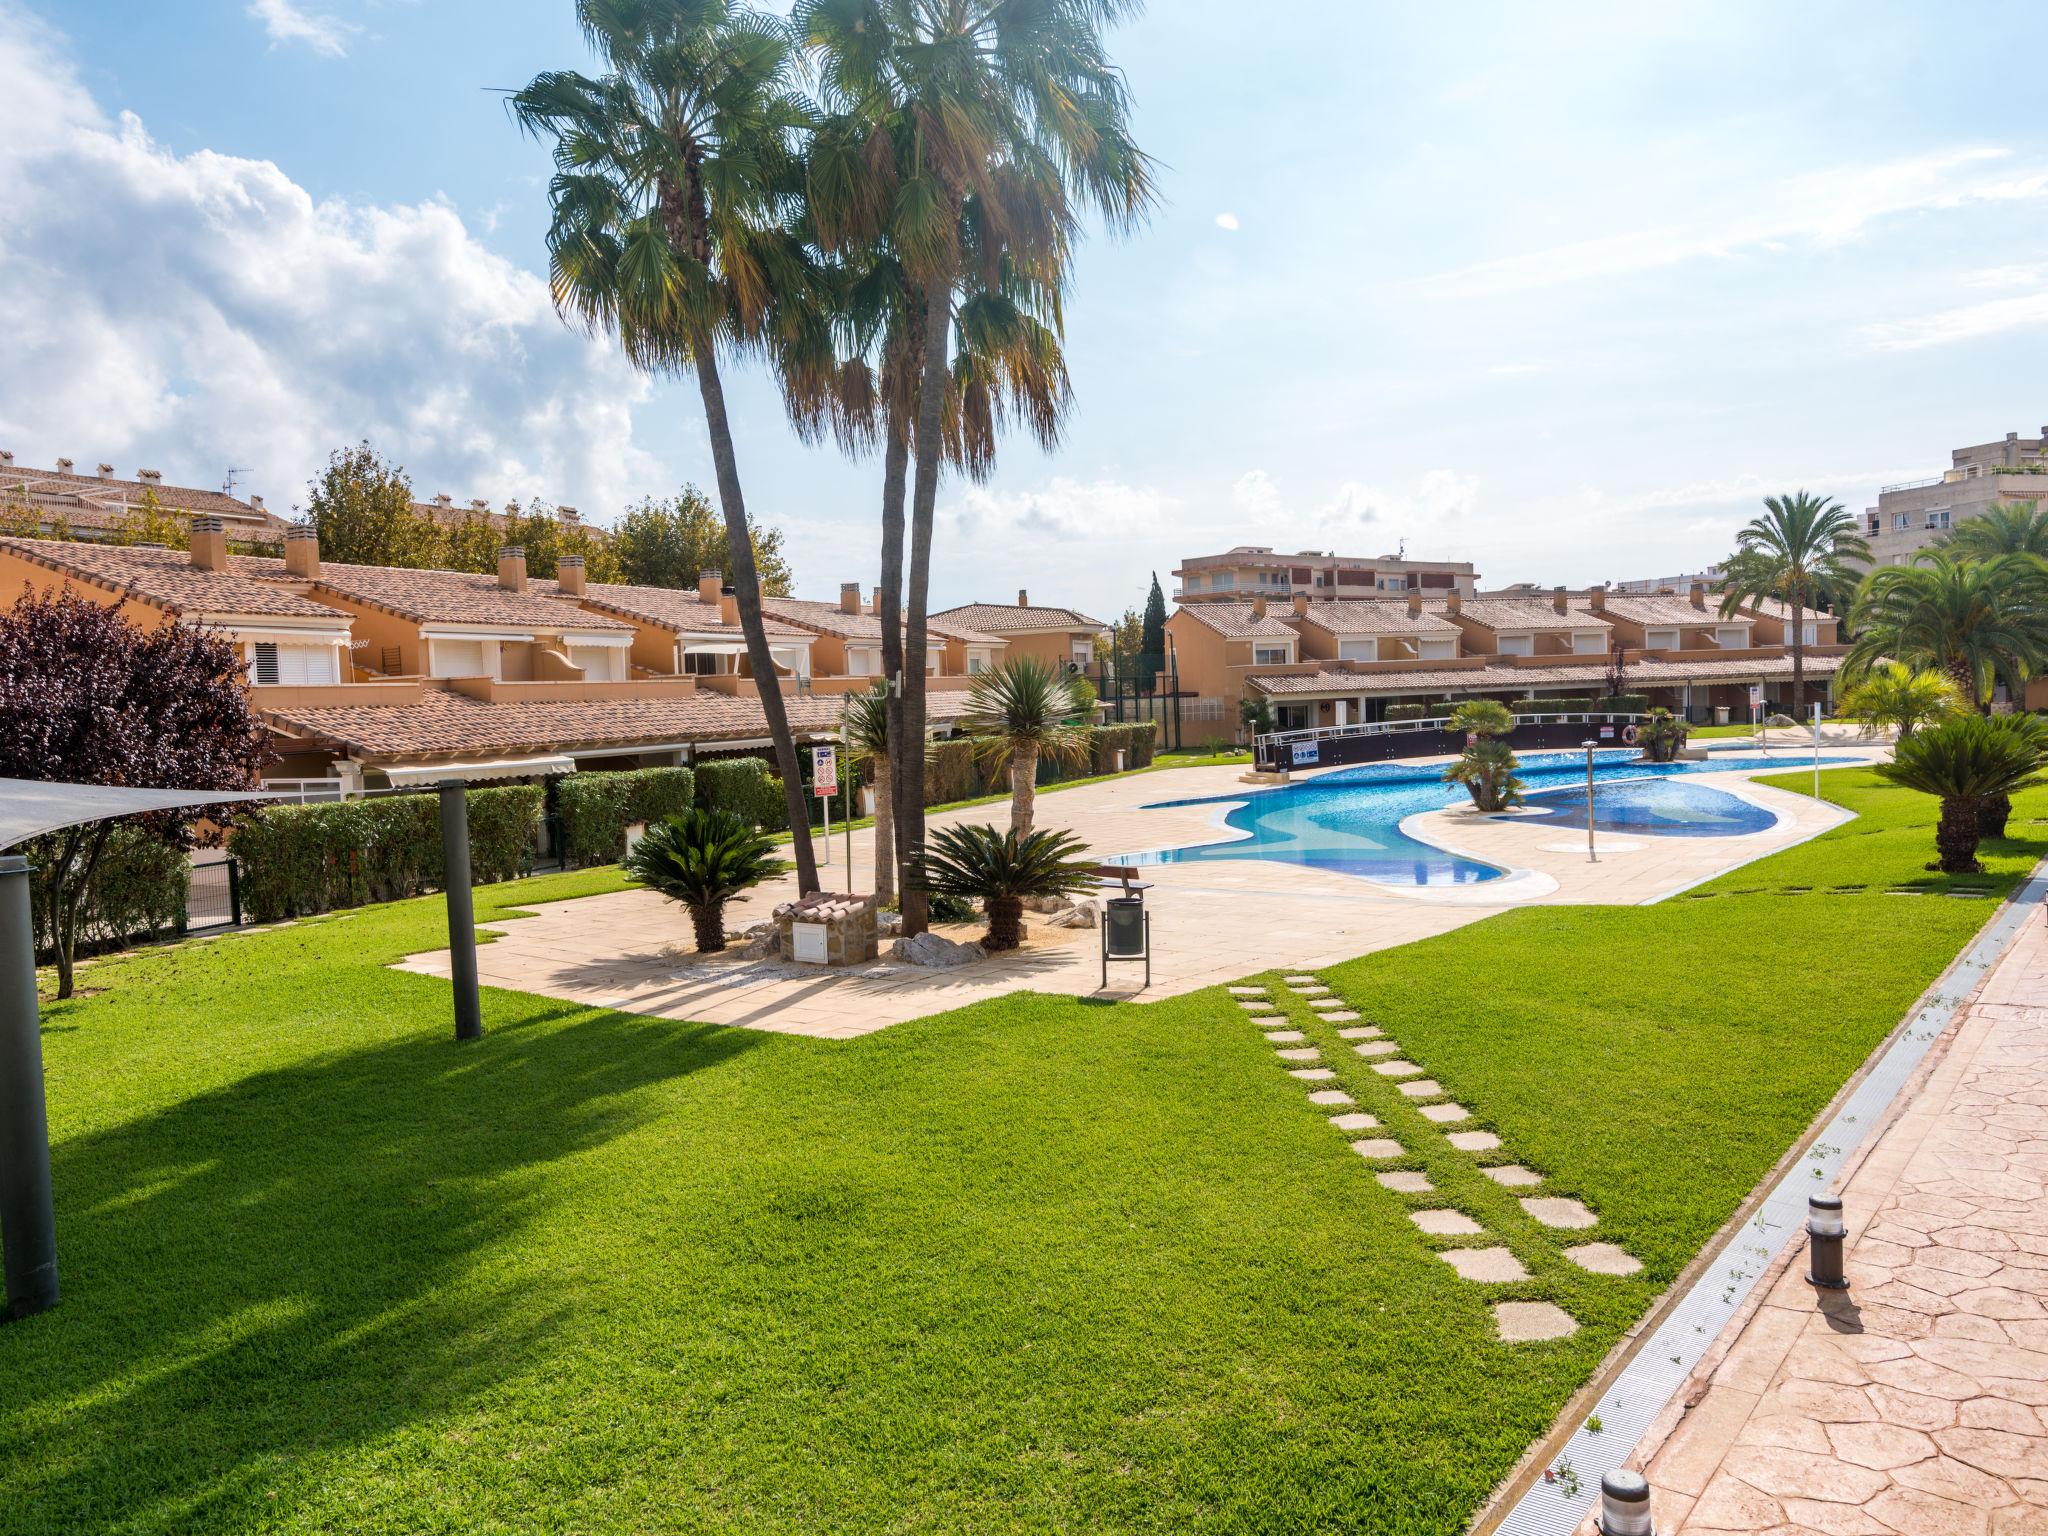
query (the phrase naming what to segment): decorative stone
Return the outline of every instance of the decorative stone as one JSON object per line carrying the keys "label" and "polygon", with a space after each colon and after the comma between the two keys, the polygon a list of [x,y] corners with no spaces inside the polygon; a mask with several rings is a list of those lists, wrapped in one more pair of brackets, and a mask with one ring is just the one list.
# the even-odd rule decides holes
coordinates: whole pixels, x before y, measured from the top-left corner
{"label": "decorative stone", "polygon": [[1297,1043],[1303,1041],[1306,1037],[1302,1031],[1296,1030],[1277,1030],[1268,1032],[1264,1038],[1270,1042],[1281,1044]]}
{"label": "decorative stone", "polygon": [[1579,1200],[1560,1197],[1524,1197],[1519,1202],[1529,1217],[1544,1225],[1556,1229],[1572,1230],[1588,1228],[1597,1225],[1597,1219]]}
{"label": "decorative stone", "polygon": [[1508,1187],[1528,1187],[1542,1183],[1542,1176],[1519,1164],[1485,1166],[1481,1171],[1498,1184]]}
{"label": "decorative stone", "polygon": [[1397,1193],[1423,1193],[1432,1191],[1433,1186],[1427,1174],[1419,1171],[1398,1170],[1379,1173],[1374,1177],[1382,1186]]}
{"label": "decorative stone", "polygon": [[1352,1142],[1352,1150],[1362,1157],[1373,1159],[1382,1159],[1403,1156],[1405,1150],[1399,1142],[1391,1139],[1365,1139]]}
{"label": "decorative stone", "polygon": [[1639,1272],[1643,1266],[1638,1260],[1616,1245],[1608,1243],[1592,1243],[1565,1249],[1564,1256],[1573,1263],[1592,1273],[1611,1275],[1627,1275]]}
{"label": "decorative stone", "polygon": [[1382,1031],[1378,1026],[1364,1025],[1357,1027],[1340,1029],[1338,1033],[1340,1038],[1348,1040],[1364,1040],[1380,1038]]}
{"label": "decorative stone", "polygon": [[985,957],[985,952],[978,943],[956,943],[934,933],[927,932],[895,941],[889,951],[889,958],[906,963],[930,969],[951,969],[966,965]]}
{"label": "decorative stone", "polygon": [[1537,1342],[1567,1337],[1577,1331],[1577,1322],[1561,1309],[1548,1302],[1500,1302],[1493,1307],[1498,1335],[1506,1343]]}
{"label": "decorative stone", "polygon": [[1278,1058],[1287,1061],[1303,1062],[1319,1060],[1320,1052],[1314,1045],[1279,1049],[1276,1053]]}
{"label": "decorative stone", "polygon": [[1355,1102],[1351,1095],[1341,1090],[1319,1090],[1309,1094],[1309,1101],[1312,1105],[1325,1106],[1351,1105]]}
{"label": "decorative stone", "polygon": [[1475,1130],[1451,1133],[1446,1138],[1450,1145],[1461,1151],[1476,1153],[1497,1150],[1501,1144],[1500,1139],[1494,1132]]}
{"label": "decorative stone", "polygon": [[1400,1048],[1396,1042],[1382,1040],[1362,1042],[1353,1047],[1355,1053],[1361,1057],[1369,1059],[1388,1056],[1397,1054]]}
{"label": "decorative stone", "polygon": [[1446,1249],[1437,1255],[1446,1262],[1465,1280],[1486,1283],[1506,1283],[1526,1280],[1528,1276],[1526,1269],[1510,1250],[1504,1247]]}
{"label": "decorative stone", "polygon": [[1361,1112],[1351,1112],[1330,1117],[1330,1123],[1333,1128],[1346,1132],[1359,1131],[1378,1128],[1379,1122],[1372,1114]]}
{"label": "decorative stone", "polygon": [[1374,1062],[1373,1071],[1377,1074],[1390,1078],[1411,1077],[1424,1071],[1419,1065],[1404,1060]]}
{"label": "decorative stone", "polygon": [[1305,1081],[1325,1081],[1335,1077],[1334,1071],[1326,1067],[1292,1068],[1289,1075]]}
{"label": "decorative stone", "polygon": [[1469,1111],[1464,1107],[1455,1103],[1444,1103],[1422,1107],[1420,1112],[1426,1118],[1438,1124],[1452,1123],[1469,1118]]}
{"label": "decorative stone", "polygon": [[1099,912],[1095,903],[1084,900],[1068,908],[1057,912],[1046,920],[1043,926],[1048,929],[1096,928],[1099,923]]}
{"label": "decorative stone", "polygon": [[1410,1218],[1421,1231],[1433,1235],[1473,1235],[1484,1231],[1479,1224],[1461,1211],[1447,1208],[1410,1212]]}
{"label": "decorative stone", "polygon": [[1424,1077],[1416,1080],[1401,1083],[1398,1090],[1403,1096],[1411,1098],[1426,1098],[1441,1095],[1444,1091],[1440,1083],[1431,1078]]}

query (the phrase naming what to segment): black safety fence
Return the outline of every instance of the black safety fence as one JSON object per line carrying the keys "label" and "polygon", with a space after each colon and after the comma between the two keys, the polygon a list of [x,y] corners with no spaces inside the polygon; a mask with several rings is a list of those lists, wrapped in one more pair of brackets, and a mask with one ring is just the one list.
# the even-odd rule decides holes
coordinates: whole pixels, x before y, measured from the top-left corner
{"label": "black safety fence", "polygon": [[190,871],[181,932],[189,934],[215,929],[240,926],[243,920],[238,860],[228,857],[192,864]]}

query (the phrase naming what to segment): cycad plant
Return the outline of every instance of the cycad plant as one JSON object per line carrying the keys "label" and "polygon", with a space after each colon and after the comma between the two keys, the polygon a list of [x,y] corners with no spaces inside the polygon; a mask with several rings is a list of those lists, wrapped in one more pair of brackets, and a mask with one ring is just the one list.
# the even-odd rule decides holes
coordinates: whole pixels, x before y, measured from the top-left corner
{"label": "cycad plant", "polygon": [[1672,763],[1689,738],[1690,724],[1667,708],[1657,707],[1650,710],[1638,733],[1638,741],[1648,762]]}
{"label": "cycad plant", "polygon": [[1722,617],[1733,616],[1745,603],[1774,598],[1790,606],[1787,634],[1793,661],[1793,700],[1796,709],[1804,700],[1804,612],[1853,591],[1870,556],[1868,545],[1856,532],[1855,517],[1834,501],[1801,491],[1791,496],[1764,498],[1765,512],[1738,531],[1736,552],[1723,564],[1726,578],[1720,610]]}
{"label": "cycad plant", "polygon": [[1524,785],[1517,776],[1518,760],[1506,743],[1484,736],[1444,770],[1442,781],[1464,785],[1475,807],[1482,812],[1497,812],[1522,803]]}
{"label": "cycad plant", "polygon": [[[2032,714],[2015,713],[1988,717],[1993,728],[2016,737],[2024,748],[2034,752],[2036,769],[2048,768],[2048,720]],[[2005,838],[2011,809],[2010,789],[1987,796],[1979,805],[1978,826],[1980,837],[1988,839]]]}
{"label": "cycad plant", "polygon": [[876,896],[884,905],[896,900],[896,880],[890,751],[888,732],[888,688],[880,682],[872,691],[848,696],[841,723],[852,762],[866,769],[867,780],[875,788],[874,851]]}
{"label": "cycad plant", "polygon": [[1012,790],[1011,830],[1020,835],[1031,832],[1035,811],[1035,778],[1041,758],[1068,765],[1086,760],[1090,743],[1088,727],[1077,719],[1077,702],[1066,680],[1049,665],[1030,657],[1015,657],[976,678],[959,724],[977,743],[978,754],[986,761],[1007,766]]}
{"label": "cycad plant", "polygon": [[1844,718],[1854,720],[1870,731],[1895,729],[1902,740],[1923,727],[1938,723],[1969,708],[1962,692],[1951,675],[1932,668],[1915,669],[1900,661],[1878,661],[1838,700],[1837,713]]}
{"label": "cycad plant", "polygon": [[1015,829],[1003,833],[988,824],[940,828],[930,836],[923,856],[913,861],[907,877],[928,894],[983,902],[990,924],[983,945],[992,952],[1017,948],[1021,942],[1023,903],[1026,898],[1069,894],[1091,887],[1097,878],[1093,864],[1080,859],[1086,847],[1068,831],[1047,829],[1020,835]]}
{"label": "cycad plant", "polygon": [[1514,728],[1514,716],[1506,706],[1494,700],[1476,699],[1462,702],[1452,709],[1447,728],[1453,732],[1478,736],[1483,740],[1508,734]]}
{"label": "cycad plant", "polygon": [[2041,733],[2011,728],[2005,722],[1965,713],[1923,730],[1898,743],[1892,760],[1873,769],[1880,776],[1903,787],[1938,797],[1941,806],[1936,838],[1938,859],[1932,867],[1949,874],[1976,873],[1981,868],[1975,855],[1981,838],[1979,815],[1981,802],[2043,782],[2037,776],[2044,763]]}
{"label": "cycad plant", "polygon": [[697,808],[652,824],[623,863],[626,872],[633,878],[686,907],[691,914],[698,953],[715,953],[725,949],[724,908],[732,898],[780,873],[786,866],[773,855],[774,842],[733,812]]}

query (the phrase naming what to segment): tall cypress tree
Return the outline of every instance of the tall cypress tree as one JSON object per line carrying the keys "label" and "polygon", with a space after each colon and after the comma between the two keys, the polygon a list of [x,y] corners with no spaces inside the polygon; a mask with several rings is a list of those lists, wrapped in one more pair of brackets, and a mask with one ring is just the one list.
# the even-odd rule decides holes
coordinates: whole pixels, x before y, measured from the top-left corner
{"label": "tall cypress tree", "polygon": [[1155,571],[1152,576],[1151,585],[1144,612],[1141,647],[1141,681],[1149,685],[1164,666],[1165,654],[1164,628],[1167,616],[1165,599]]}

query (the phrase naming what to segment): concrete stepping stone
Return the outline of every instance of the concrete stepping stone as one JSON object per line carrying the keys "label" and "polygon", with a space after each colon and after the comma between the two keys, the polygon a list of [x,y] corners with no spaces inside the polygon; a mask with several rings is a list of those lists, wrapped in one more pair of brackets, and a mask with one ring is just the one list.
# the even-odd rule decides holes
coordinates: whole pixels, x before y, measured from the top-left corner
{"label": "concrete stepping stone", "polygon": [[1335,1022],[1344,1023],[1356,1020],[1361,1016],[1352,1010],[1337,1010],[1324,1013],[1322,1017],[1328,1022]]}
{"label": "concrete stepping stone", "polygon": [[1577,1331],[1578,1323],[1567,1313],[1549,1302],[1500,1302],[1493,1306],[1498,1337],[1506,1343],[1537,1342],[1567,1337]]}
{"label": "concrete stepping stone", "polygon": [[1330,989],[1320,984],[1308,984],[1293,987],[1299,996],[1311,998],[1329,996]]}
{"label": "concrete stepping stone", "polygon": [[1321,985],[1319,978],[1311,975],[1297,974],[1287,976],[1283,978],[1286,984],[1291,987],[1306,986],[1317,986]]}
{"label": "concrete stepping stone", "polygon": [[1410,1213],[1410,1219],[1422,1232],[1433,1235],[1474,1235],[1484,1230],[1478,1223],[1461,1211],[1448,1208],[1441,1208]]}
{"label": "concrete stepping stone", "polygon": [[1420,1112],[1426,1118],[1438,1124],[1453,1123],[1469,1118],[1469,1112],[1464,1106],[1454,1103],[1444,1103],[1422,1107]]}
{"label": "concrete stepping stone", "polygon": [[1377,1061],[1373,1065],[1373,1071],[1379,1075],[1392,1078],[1411,1077],[1424,1071],[1419,1065],[1405,1060]]}
{"label": "concrete stepping stone", "polygon": [[1304,1062],[1320,1060],[1319,1050],[1313,1046],[1280,1048],[1276,1053],[1279,1059],[1287,1061]]}
{"label": "concrete stepping stone", "polygon": [[1278,1030],[1268,1032],[1264,1038],[1271,1042],[1278,1044],[1285,1044],[1301,1042],[1306,1039],[1304,1032],[1297,1030]]}
{"label": "concrete stepping stone", "polygon": [[1440,1096],[1444,1091],[1441,1084],[1432,1078],[1423,1077],[1419,1079],[1398,1084],[1398,1090],[1403,1096],[1411,1098],[1422,1098]]}
{"label": "concrete stepping stone", "polygon": [[1446,1138],[1452,1147],[1462,1151],[1476,1153],[1496,1150],[1501,1146],[1500,1138],[1493,1132],[1476,1130],[1451,1133]]}
{"label": "concrete stepping stone", "polygon": [[1325,1081],[1335,1077],[1335,1072],[1327,1067],[1291,1068],[1289,1076],[1306,1081]]}
{"label": "concrete stepping stone", "polygon": [[1352,1150],[1362,1157],[1373,1159],[1382,1159],[1403,1156],[1406,1151],[1398,1141],[1390,1139],[1364,1139],[1352,1142]]}
{"label": "concrete stepping stone", "polygon": [[1312,1105],[1327,1106],[1352,1105],[1356,1102],[1349,1094],[1341,1090],[1319,1090],[1309,1094],[1309,1101]]}
{"label": "concrete stepping stone", "polygon": [[1597,1218],[1579,1200],[1561,1197],[1524,1197],[1519,1202],[1528,1215],[1541,1224],[1554,1229],[1572,1230],[1588,1228],[1597,1225]]}
{"label": "concrete stepping stone", "polygon": [[1268,1013],[1276,1011],[1275,1005],[1268,1001],[1240,1000],[1238,1006],[1245,1011],[1252,1013]]}
{"label": "concrete stepping stone", "polygon": [[1528,1276],[1526,1269],[1510,1250],[1504,1247],[1445,1249],[1437,1254],[1454,1269],[1463,1280],[1486,1283],[1506,1283],[1526,1280]]}
{"label": "concrete stepping stone", "polygon": [[1348,1011],[1348,1005],[1341,999],[1333,997],[1320,997],[1310,999],[1309,1008],[1327,1017],[1330,1013],[1338,1011]]}
{"label": "concrete stepping stone", "polygon": [[1352,1112],[1337,1115],[1330,1118],[1330,1123],[1333,1128],[1346,1132],[1374,1129],[1380,1124],[1372,1114],[1361,1112]]}
{"label": "concrete stepping stone", "polygon": [[1239,985],[1234,985],[1227,988],[1228,993],[1234,997],[1263,998],[1268,997],[1267,989],[1259,986]]}
{"label": "concrete stepping stone", "polygon": [[1519,1164],[1485,1166],[1481,1171],[1496,1183],[1506,1187],[1529,1187],[1542,1183],[1542,1176]]}
{"label": "concrete stepping stone", "polygon": [[1419,1171],[1400,1170],[1380,1173],[1374,1176],[1383,1187],[1398,1193],[1423,1193],[1433,1191],[1433,1186],[1427,1174]]}
{"label": "concrete stepping stone", "polygon": [[1400,1048],[1396,1042],[1380,1040],[1357,1043],[1353,1048],[1357,1055],[1369,1059],[1397,1054]]}
{"label": "concrete stepping stone", "polygon": [[1348,1040],[1363,1040],[1380,1038],[1382,1031],[1378,1026],[1365,1025],[1357,1027],[1340,1029],[1338,1033],[1340,1038]]}
{"label": "concrete stepping stone", "polygon": [[1639,1272],[1643,1266],[1638,1260],[1616,1245],[1608,1243],[1592,1243],[1565,1249],[1564,1256],[1576,1265],[1592,1273],[1610,1275],[1627,1275]]}

